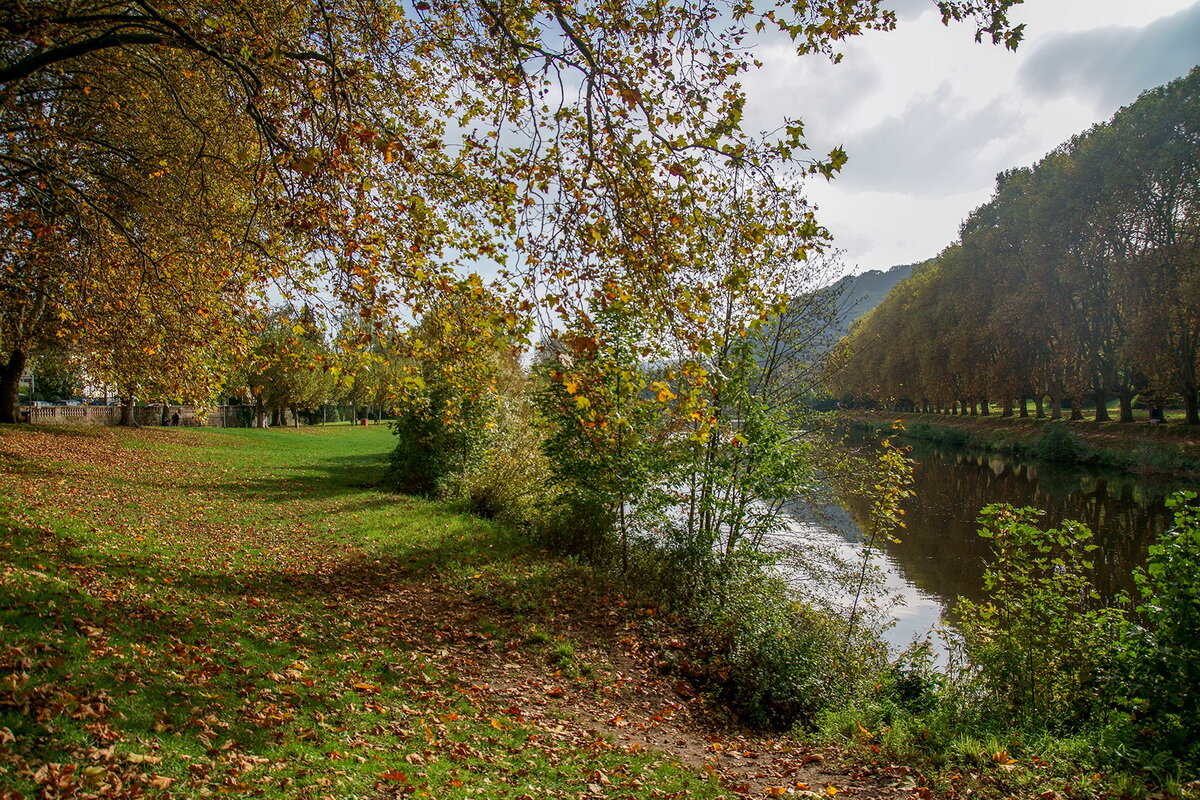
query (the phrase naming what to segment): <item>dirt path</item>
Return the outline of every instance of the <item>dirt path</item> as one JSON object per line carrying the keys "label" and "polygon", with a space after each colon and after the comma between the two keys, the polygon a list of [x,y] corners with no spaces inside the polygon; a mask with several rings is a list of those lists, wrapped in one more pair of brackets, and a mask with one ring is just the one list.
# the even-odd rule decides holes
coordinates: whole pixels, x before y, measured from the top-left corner
{"label": "dirt path", "polygon": [[[389,558],[356,542],[350,508],[378,507],[386,515],[404,515],[404,498],[356,489],[345,477],[280,477],[250,451],[223,463],[180,459],[180,446],[212,447],[213,440],[184,432],[44,432],[25,429],[0,435],[0,463],[14,521],[46,531],[40,558],[61,560],[61,575],[109,611],[73,624],[85,632],[92,650],[111,636],[144,637],[162,621],[165,601],[179,614],[178,633],[197,625],[213,633],[208,648],[176,642],[176,654],[107,652],[104,656],[145,664],[127,675],[130,686],[143,686],[143,670],[177,666],[178,694],[215,714],[188,722],[203,736],[216,735],[203,720],[252,719],[268,726],[302,711],[300,694],[268,688],[314,683],[285,664],[237,657],[239,643],[222,641],[221,616],[236,606],[258,639],[306,653],[320,640],[325,658],[398,664],[394,679],[423,696],[424,710],[380,706],[394,735],[409,736],[410,715],[450,709],[466,697],[475,715],[498,730],[516,726],[537,731],[533,745],[593,753],[657,751],[739,796],[912,797],[914,784],[902,766],[857,772],[840,765],[838,752],[813,750],[786,736],[761,736],[745,730],[688,682],[659,668],[663,648],[688,649],[686,630],[653,612],[560,580],[542,588],[535,606],[514,610],[503,581],[482,573],[466,580],[430,572],[430,563],[401,550]],[[316,686],[333,702],[361,705],[374,689],[332,674]],[[227,785],[242,786],[241,772],[267,760],[235,749],[213,756],[213,770],[227,770]],[[470,745],[430,739],[425,749],[405,755],[411,764],[470,757]],[[220,673],[238,672],[253,689],[229,709],[206,681]],[[75,544],[41,527],[51,518],[69,519],[81,536],[95,536],[89,563]],[[595,769],[581,797],[625,797],[602,769]],[[365,741],[367,758],[380,749],[366,729],[339,733],[349,742]],[[311,521],[313,509],[328,508],[332,522],[319,533]],[[84,750],[79,757],[110,762],[111,748]],[[197,772],[191,785],[206,790],[214,778]],[[113,717],[112,743],[128,738]],[[410,668],[414,654],[435,675]],[[203,671],[187,662],[205,649]],[[66,621],[48,619],[58,631]]]}
{"label": "dirt path", "polygon": [[[658,751],[697,771],[718,777],[724,787],[740,797],[797,796],[884,798],[912,796],[908,769],[895,766],[872,770],[846,769],[837,752],[804,746],[791,737],[756,734],[737,724],[725,709],[707,700],[687,681],[656,668],[658,646],[644,638],[636,610],[615,603],[608,610],[554,597],[555,611],[543,617],[545,629],[568,635],[575,651],[572,661],[586,666],[586,677],[554,663],[553,655],[522,640],[528,619],[520,626],[485,599],[434,580],[413,579],[401,573],[374,599],[361,599],[371,624],[380,625],[412,642],[428,642],[423,651],[434,662],[455,672],[482,712],[539,729],[549,737],[580,746]],[[658,629],[655,639],[683,649],[685,642]],[[493,635],[481,633],[481,622]],[[607,782],[601,774],[596,785]]]}

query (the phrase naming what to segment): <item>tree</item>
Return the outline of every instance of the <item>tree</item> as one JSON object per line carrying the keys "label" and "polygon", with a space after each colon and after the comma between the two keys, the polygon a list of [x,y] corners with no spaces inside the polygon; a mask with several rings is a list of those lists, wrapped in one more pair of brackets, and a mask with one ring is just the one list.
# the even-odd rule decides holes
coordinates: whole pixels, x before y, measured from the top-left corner
{"label": "tree", "polygon": [[284,424],[289,410],[298,423],[299,411],[317,409],[331,399],[335,380],[331,372],[333,354],[325,336],[324,327],[316,314],[306,307],[298,308],[286,306],[248,316],[244,323],[250,331],[247,353],[237,381],[239,393],[249,397],[255,408],[255,426],[262,427]]}
{"label": "tree", "polygon": [[1194,69],[1185,77],[1143,94],[1139,101],[1115,115],[1109,136],[1122,144],[1108,152],[1114,212],[1130,220],[1129,253],[1118,278],[1128,299],[1122,308],[1129,334],[1126,341],[1127,356],[1142,365],[1152,383],[1165,390],[1173,390],[1183,398],[1187,424],[1200,424],[1200,405],[1197,394],[1200,389],[1200,110],[1196,107],[1200,89],[1200,69]]}
{"label": "tree", "polygon": [[[737,80],[751,63],[745,35],[770,24],[792,36],[801,52],[832,52],[837,42],[866,28],[890,28],[895,18],[876,0],[800,0],[775,6],[732,3],[716,8],[641,2],[602,3],[421,2],[413,6],[383,0],[234,3],[26,0],[0,12],[0,108],[7,136],[0,140],[0,200],[7,218],[32,233],[12,240],[5,314],[9,376],[38,344],[57,335],[56,310],[80,295],[69,265],[79,253],[122,238],[156,272],[162,251],[173,251],[170,230],[143,231],[129,216],[129,192],[107,190],[129,175],[193,175],[192,192],[208,191],[212,174],[240,174],[245,180],[218,181],[240,224],[226,228],[231,259],[249,291],[274,281],[304,291],[319,287],[372,316],[383,317],[398,303],[422,310],[461,285],[447,276],[454,264],[519,256],[513,274],[532,292],[606,291],[615,284],[671,324],[701,315],[691,303],[675,309],[665,277],[684,270],[700,241],[689,230],[709,209],[707,177],[733,165],[766,173],[790,164],[828,176],[843,157],[792,160],[802,143],[800,125],[791,124],[780,140],[755,139],[739,131],[744,97]],[[1017,0],[942,0],[944,19],[977,19],[977,34],[1015,47],[1022,28],[1008,24],[1005,11]],[[138,118],[164,125],[165,137],[138,136]],[[192,197],[167,197],[163,211],[184,211]]]}
{"label": "tree", "polygon": [[[972,213],[960,231],[960,241],[939,255],[934,266],[918,270],[852,331],[845,346],[847,373],[840,381],[847,390],[894,402],[919,394],[951,394],[970,408],[989,393],[1006,397],[1034,395],[1040,416],[1043,394],[1051,396],[1051,417],[1059,418],[1064,400],[1071,399],[1072,418],[1081,418],[1080,398],[1094,396],[1097,420],[1106,420],[1108,397],[1118,397],[1121,421],[1132,422],[1134,393],[1143,392],[1156,399],[1173,393],[1183,398],[1188,423],[1200,424],[1197,377],[1200,372],[1200,345],[1198,187],[1200,183],[1200,120],[1197,115],[1200,69],[1188,76],[1143,94],[1138,101],[1051,152],[1031,169],[1000,174],[995,197]],[[916,308],[934,309],[924,325],[914,325]]]}

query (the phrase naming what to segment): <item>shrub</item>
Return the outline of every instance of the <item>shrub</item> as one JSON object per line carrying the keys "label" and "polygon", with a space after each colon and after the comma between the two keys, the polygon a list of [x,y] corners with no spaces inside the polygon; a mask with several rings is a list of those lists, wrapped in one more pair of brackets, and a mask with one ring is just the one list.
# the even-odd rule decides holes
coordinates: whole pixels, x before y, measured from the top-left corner
{"label": "shrub", "polygon": [[558,495],[552,487],[549,461],[543,450],[543,436],[530,401],[519,391],[514,395],[498,397],[477,456],[463,470],[451,474],[445,481],[444,493],[449,498],[461,502],[470,513],[520,526],[541,526],[550,505]]}
{"label": "shrub", "polygon": [[972,435],[967,431],[949,426],[936,426],[923,422],[916,422],[909,427],[904,434],[906,438],[916,439],[950,447],[966,447],[971,443]]}
{"label": "shrub", "polygon": [[1127,639],[1126,655],[1131,689],[1132,721],[1138,746],[1155,751],[1166,752],[1195,769],[1200,766],[1200,508],[1192,504],[1197,498],[1196,492],[1181,492],[1167,502],[1175,511],[1174,526],[1150,547],[1146,565],[1134,574],[1143,601],[1137,611],[1144,625],[1131,629]]}
{"label": "shrub", "polygon": [[1045,424],[1030,447],[1030,454],[1035,458],[1052,462],[1077,462],[1082,460],[1086,452],[1086,448],[1076,435],[1069,430],[1066,424],[1060,421],[1056,421]]}
{"label": "shrub", "polygon": [[819,712],[846,704],[858,692],[866,678],[882,667],[883,645],[847,647],[845,620],[789,601],[789,591],[781,580],[759,573],[746,575],[744,582],[727,584],[731,589],[723,600],[716,601],[699,617],[720,637],[716,644],[715,672],[721,679],[721,695],[747,722],[763,728],[781,730],[800,724],[811,725]]}
{"label": "shrub", "polygon": [[993,558],[983,577],[988,602],[979,604],[961,598],[958,607],[965,651],[986,694],[987,714],[996,722],[1034,730],[1068,730],[1096,718],[1102,698],[1097,695],[1104,675],[1111,673],[1124,623],[1119,609],[1098,606],[1098,596],[1088,576],[1093,565],[1086,555],[1097,547],[1089,542],[1093,534],[1084,524],[1067,520],[1059,527],[1042,531],[1034,522],[1041,511],[998,504],[982,509],[980,535],[993,541]]}
{"label": "shrub", "polygon": [[484,452],[487,440],[486,427],[494,397],[489,392],[469,401],[459,401],[454,416],[446,414],[446,401],[435,390],[422,402],[401,410],[392,424],[393,433],[397,436],[397,443],[389,457],[389,464],[385,480],[390,486],[400,492],[430,496],[442,495],[455,474],[462,474],[472,467]]}

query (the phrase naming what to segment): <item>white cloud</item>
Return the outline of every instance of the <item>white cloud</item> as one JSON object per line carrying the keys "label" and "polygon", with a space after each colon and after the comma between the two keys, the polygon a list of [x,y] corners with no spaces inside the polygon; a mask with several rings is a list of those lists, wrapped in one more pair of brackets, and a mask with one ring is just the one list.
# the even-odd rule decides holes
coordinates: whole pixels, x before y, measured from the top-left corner
{"label": "white cloud", "polygon": [[1200,3],[1190,8],[1155,21],[1141,29],[1121,26],[1108,26],[1085,31],[1056,34],[1045,37],[1029,54],[1018,73],[1020,88],[1031,95],[1050,100],[1068,96],[1080,96],[1092,99],[1099,107],[1107,108],[1129,103],[1141,91],[1167,82],[1184,74],[1200,62]]}
{"label": "white cloud", "polygon": [[996,171],[1030,164],[1067,138],[1108,117],[1142,90],[1179,76],[1200,59],[1200,0],[1032,0],[1012,10],[1013,20],[1027,23],[1026,39],[1016,53],[988,44],[975,44],[970,25],[942,26],[932,0],[891,0],[900,20],[896,32],[870,32],[847,44],[841,65],[819,58],[798,58],[786,44],[770,42],[758,52],[765,68],[747,77],[747,119],[751,128],[772,130],[784,116],[803,118],[815,153],[843,143],[852,158],[843,176],[829,185],[811,184],[811,198],[821,206],[820,219],[834,232],[849,261],[864,270],[931,258],[955,237],[960,220],[990,196]]}

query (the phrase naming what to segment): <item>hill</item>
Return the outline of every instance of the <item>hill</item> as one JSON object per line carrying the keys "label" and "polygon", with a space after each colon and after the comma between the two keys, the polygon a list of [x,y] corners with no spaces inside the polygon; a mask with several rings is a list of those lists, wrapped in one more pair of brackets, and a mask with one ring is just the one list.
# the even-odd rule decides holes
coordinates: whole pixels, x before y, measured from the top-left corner
{"label": "hill", "polygon": [[880,304],[895,285],[909,277],[916,264],[896,265],[886,270],[872,270],[855,275],[843,277],[829,288],[830,293],[840,294],[839,309],[834,325],[835,331],[839,337],[846,334],[853,322]]}

